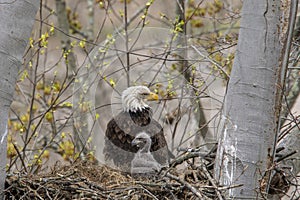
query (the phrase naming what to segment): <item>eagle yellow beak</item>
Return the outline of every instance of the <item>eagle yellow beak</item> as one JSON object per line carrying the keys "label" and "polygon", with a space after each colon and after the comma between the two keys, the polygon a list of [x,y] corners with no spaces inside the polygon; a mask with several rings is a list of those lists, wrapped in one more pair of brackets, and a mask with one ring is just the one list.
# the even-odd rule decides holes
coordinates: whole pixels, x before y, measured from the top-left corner
{"label": "eagle yellow beak", "polygon": [[150,92],[150,93],[147,97],[146,99],[149,101],[157,101],[159,98],[160,97],[156,94],[152,92]]}

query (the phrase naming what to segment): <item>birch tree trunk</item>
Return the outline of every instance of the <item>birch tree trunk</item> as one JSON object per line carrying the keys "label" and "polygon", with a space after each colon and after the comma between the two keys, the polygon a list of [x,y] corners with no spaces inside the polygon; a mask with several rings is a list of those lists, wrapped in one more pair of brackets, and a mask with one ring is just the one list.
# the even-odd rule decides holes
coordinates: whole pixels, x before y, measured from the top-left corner
{"label": "birch tree trunk", "polygon": [[273,162],[276,137],[281,101],[281,77],[282,57],[285,40],[284,28],[282,24],[281,0],[245,0],[243,4],[241,24],[237,49],[230,80],[228,86],[223,109],[222,119],[218,130],[219,144],[215,167],[215,176],[221,185],[228,185],[241,184],[243,185],[229,190],[228,196],[237,199],[258,199],[263,196],[268,189],[269,170]]}
{"label": "birch tree trunk", "polygon": [[7,134],[7,126],[8,114],[11,103],[12,102],[15,85],[19,70],[22,64],[22,57],[25,50],[39,5],[39,0],[16,0],[12,1],[8,0],[0,0],[0,23],[1,27],[0,32],[0,109],[0,173],[0,200],[2,197],[6,175],[6,164],[7,142],[6,138]]}

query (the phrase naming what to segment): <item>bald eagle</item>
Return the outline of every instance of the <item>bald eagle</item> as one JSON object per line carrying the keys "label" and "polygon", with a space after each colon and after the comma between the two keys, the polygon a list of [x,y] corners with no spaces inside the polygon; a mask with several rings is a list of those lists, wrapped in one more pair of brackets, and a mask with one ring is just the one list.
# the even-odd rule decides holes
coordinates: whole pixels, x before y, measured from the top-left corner
{"label": "bald eagle", "polygon": [[131,162],[131,174],[134,175],[139,174],[143,174],[148,173],[146,174],[152,173],[156,171],[160,171],[161,167],[161,166],[155,159],[150,151],[150,147],[152,143],[151,137],[145,132],[142,132],[138,134],[132,142],[132,145],[136,145],[139,149],[137,153],[135,154],[133,159]]}
{"label": "bald eagle", "polygon": [[119,114],[109,121],[105,134],[105,143],[103,151],[106,163],[113,164],[121,170],[129,173],[131,169],[131,162],[138,151],[139,147],[131,144],[138,133],[145,132],[150,136],[152,142],[150,149],[156,161],[162,166],[168,165],[168,147],[164,135],[162,126],[157,121],[152,118],[152,109],[147,103],[147,101],[158,100],[158,95],[150,91],[148,87],[144,86],[132,86],[123,91],[122,96],[122,107],[123,109]]}

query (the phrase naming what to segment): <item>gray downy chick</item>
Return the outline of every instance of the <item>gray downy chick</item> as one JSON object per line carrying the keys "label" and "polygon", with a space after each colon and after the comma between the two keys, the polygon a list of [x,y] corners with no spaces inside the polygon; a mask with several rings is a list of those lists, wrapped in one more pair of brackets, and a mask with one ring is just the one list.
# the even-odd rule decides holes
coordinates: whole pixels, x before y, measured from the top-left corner
{"label": "gray downy chick", "polygon": [[150,151],[150,149],[152,141],[149,135],[145,132],[140,132],[142,133],[137,134],[135,138],[132,142],[132,145],[136,145],[139,149],[138,151],[131,162],[131,173],[132,175],[139,174],[143,174],[154,173],[161,170],[161,166],[154,158]]}

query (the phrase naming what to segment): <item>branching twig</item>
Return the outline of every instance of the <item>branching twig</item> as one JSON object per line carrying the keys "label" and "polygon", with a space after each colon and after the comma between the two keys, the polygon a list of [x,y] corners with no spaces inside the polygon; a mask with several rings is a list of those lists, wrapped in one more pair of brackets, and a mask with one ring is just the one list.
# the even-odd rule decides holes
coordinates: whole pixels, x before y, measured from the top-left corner
{"label": "branching twig", "polygon": [[187,182],[183,180],[182,180],[178,177],[169,173],[168,171],[165,176],[170,178],[171,179],[176,181],[182,184],[194,193],[198,198],[203,199],[208,199],[200,193],[200,191],[193,186]]}
{"label": "branching twig", "polygon": [[223,200],[223,198],[219,190],[215,179],[212,178],[212,177],[202,162],[200,165],[200,170],[205,174],[209,181],[212,185],[214,188],[217,195],[220,200]]}

